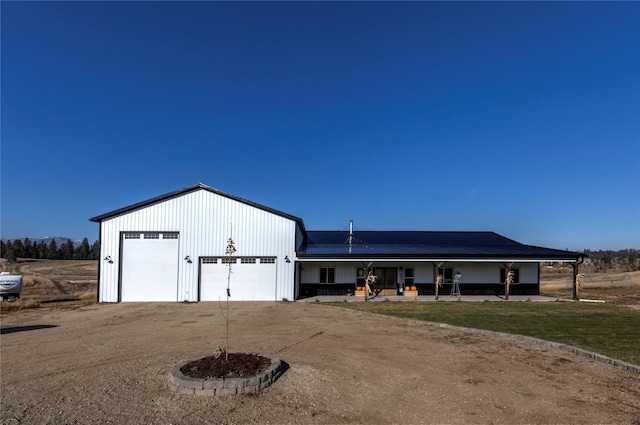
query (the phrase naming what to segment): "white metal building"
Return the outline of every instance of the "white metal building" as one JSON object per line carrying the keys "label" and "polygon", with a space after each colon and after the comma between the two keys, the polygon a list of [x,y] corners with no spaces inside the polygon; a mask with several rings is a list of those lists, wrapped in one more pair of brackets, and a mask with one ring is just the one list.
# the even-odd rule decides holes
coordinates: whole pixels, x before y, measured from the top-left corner
{"label": "white metal building", "polygon": [[[226,300],[229,261],[232,267],[230,300],[276,301],[316,295],[350,295],[363,283],[363,265],[370,264],[382,295],[401,294],[405,287],[414,288],[420,296],[435,293],[436,276],[443,278],[443,291],[449,291],[455,275],[462,293],[503,293],[506,273],[513,274],[512,294],[539,294],[539,262],[562,261],[574,265],[574,279],[584,255],[579,253],[525,245],[491,232],[364,231],[360,232],[307,231],[301,219],[199,183],[189,187],[92,218],[100,224],[101,259],[99,269],[98,302],[156,301],[189,302]],[[228,238],[233,237],[237,251],[229,258],[225,253]]]}
{"label": "white metal building", "polygon": [[232,259],[231,300],[295,300],[294,279],[294,264],[296,245],[304,231],[301,219],[217,190],[202,184],[189,187],[90,219],[100,224],[101,260],[99,270],[98,300],[102,302],[139,301],[214,301],[226,299],[228,270],[225,253],[228,238],[232,236],[237,250]]}

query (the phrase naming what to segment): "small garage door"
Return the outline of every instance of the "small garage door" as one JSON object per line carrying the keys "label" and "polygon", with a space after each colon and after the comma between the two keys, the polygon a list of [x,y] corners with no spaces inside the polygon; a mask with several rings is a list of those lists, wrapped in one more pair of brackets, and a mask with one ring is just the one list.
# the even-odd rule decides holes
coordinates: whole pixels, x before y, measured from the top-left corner
{"label": "small garage door", "polygon": [[121,297],[121,301],[177,301],[178,262],[178,233],[163,233],[153,232],[151,233],[124,233],[122,243]]}
{"label": "small garage door", "polygon": [[274,301],[276,297],[276,269],[275,258],[271,257],[257,258],[201,258],[200,301],[213,301],[226,300],[226,292],[228,276],[228,261],[231,261],[232,271],[230,285],[230,301]]}

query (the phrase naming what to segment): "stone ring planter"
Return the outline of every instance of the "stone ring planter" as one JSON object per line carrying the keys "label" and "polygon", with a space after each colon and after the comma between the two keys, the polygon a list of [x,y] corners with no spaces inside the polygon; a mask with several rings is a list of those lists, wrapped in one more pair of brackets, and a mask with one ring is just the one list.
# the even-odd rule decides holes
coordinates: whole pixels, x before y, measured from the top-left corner
{"label": "stone ring planter", "polygon": [[284,370],[282,361],[277,358],[263,354],[249,353],[250,354],[256,354],[271,360],[271,364],[267,369],[256,376],[252,376],[239,378],[194,378],[184,375],[180,370],[184,365],[199,359],[186,360],[172,367],[168,374],[168,385],[170,390],[180,394],[191,394],[207,396],[217,396],[236,395],[256,393],[274,383],[282,374]]}

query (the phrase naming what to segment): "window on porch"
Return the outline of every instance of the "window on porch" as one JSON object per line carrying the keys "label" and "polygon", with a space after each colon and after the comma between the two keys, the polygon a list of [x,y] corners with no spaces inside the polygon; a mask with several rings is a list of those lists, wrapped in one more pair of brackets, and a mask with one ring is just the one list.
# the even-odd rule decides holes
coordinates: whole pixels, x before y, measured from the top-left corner
{"label": "window on porch", "polygon": [[447,267],[441,267],[439,268],[438,269],[438,274],[443,276],[443,283],[452,283],[453,281],[453,268]]}
{"label": "window on porch", "polygon": [[358,267],[356,273],[356,285],[359,286],[364,287],[366,278],[365,273],[365,269],[362,267]]}
{"label": "window on porch", "polygon": [[413,286],[414,284],[414,269],[412,268],[405,268],[404,271],[404,285],[407,286]]}
{"label": "window on porch", "polygon": [[329,267],[321,267],[320,270],[320,283],[335,283],[335,268]]}

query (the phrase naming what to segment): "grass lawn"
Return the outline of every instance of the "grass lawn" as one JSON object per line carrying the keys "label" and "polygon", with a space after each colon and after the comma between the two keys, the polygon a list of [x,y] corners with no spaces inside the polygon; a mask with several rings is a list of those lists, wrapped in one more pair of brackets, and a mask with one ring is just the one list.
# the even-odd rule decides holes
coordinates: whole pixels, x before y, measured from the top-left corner
{"label": "grass lawn", "polygon": [[369,312],[427,321],[445,323],[457,326],[468,327],[522,335],[568,344],[640,366],[640,311],[611,305],[557,302],[541,303],[445,302],[414,303],[410,302],[359,302],[357,303],[337,303],[333,305]]}

